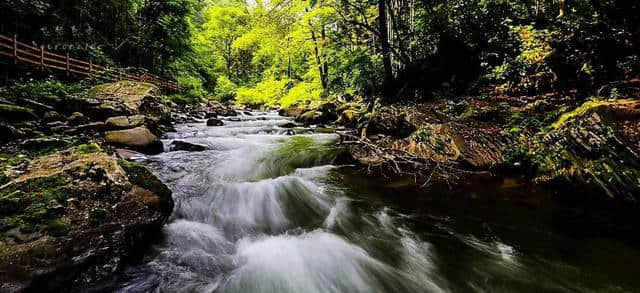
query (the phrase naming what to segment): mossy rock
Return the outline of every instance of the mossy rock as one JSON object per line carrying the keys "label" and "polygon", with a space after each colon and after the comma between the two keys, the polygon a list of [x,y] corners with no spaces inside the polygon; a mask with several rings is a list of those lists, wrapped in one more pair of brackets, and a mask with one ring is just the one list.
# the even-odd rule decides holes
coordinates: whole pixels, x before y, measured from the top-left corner
{"label": "mossy rock", "polygon": [[128,180],[133,184],[138,186],[155,194],[159,199],[160,208],[169,215],[173,209],[172,191],[150,170],[142,164],[131,162],[122,159],[118,159],[118,164],[123,168],[127,175]]}
{"label": "mossy rock", "polygon": [[9,104],[0,104],[0,120],[11,122],[31,121],[39,119],[36,115],[33,110],[28,108]]}

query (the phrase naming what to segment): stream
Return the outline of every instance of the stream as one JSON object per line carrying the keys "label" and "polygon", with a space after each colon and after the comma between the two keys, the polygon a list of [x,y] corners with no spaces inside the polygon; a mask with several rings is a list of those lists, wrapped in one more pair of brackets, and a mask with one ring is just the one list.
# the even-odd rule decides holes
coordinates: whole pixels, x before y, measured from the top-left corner
{"label": "stream", "polygon": [[206,145],[210,149],[202,152],[167,152],[149,158],[147,162],[172,189],[175,202],[174,213],[163,231],[164,238],[156,244],[140,264],[127,268],[121,276],[94,291],[133,292],[542,292],[632,292],[640,289],[640,250],[599,230],[577,229],[570,224],[564,225],[566,212],[557,209],[536,191],[513,187],[506,183],[479,185],[459,191],[414,188],[400,182],[389,182],[364,174],[350,166],[335,166],[331,164],[338,151],[336,134],[291,134],[291,130],[279,127],[292,121],[275,113],[254,112],[232,118],[223,118],[225,126],[207,127],[204,122],[180,125],[165,140],[165,146],[175,139]]}

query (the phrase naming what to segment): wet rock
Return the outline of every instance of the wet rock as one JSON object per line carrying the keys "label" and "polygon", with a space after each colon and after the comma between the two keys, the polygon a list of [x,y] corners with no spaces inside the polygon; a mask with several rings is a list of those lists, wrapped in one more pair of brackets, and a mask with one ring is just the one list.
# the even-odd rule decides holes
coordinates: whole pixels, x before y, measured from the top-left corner
{"label": "wet rock", "polygon": [[225,124],[220,120],[220,119],[212,118],[207,120],[207,126],[221,126]]}
{"label": "wet rock", "polygon": [[294,128],[298,126],[294,123],[290,123],[292,122],[288,123],[285,124],[279,126],[281,127],[284,128]]}
{"label": "wet rock", "polygon": [[122,159],[129,161],[133,161],[137,162],[139,161],[143,161],[147,159],[147,156],[144,154],[130,150],[126,149],[116,149],[115,151],[117,156]]}
{"label": "wet rock", "polygon": [[105,142],[112,145],[123,146],[148,154],[156,154],[163,151],[163,143],[150,131],[145,126],[125,130],[112,131],[105,133]]}
{"label": "wet rock", "polygon": [[169,147],[171,151],[181,151],[198,152],[207,150],[209,148],[205,145],[204,145],[193,143],[188,142],[180,140],[174,140]]}

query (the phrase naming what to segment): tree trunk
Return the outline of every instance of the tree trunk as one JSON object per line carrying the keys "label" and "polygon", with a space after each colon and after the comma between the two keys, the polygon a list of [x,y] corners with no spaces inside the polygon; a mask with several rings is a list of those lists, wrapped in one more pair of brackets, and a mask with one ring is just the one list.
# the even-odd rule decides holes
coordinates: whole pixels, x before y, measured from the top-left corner
{"label": "tree trunk", "polygon": [[387,21],[386,4],[386,0],[378,0],[378,9],[379,15],[378,17],[380,37],[381,51],[383,60],[384,70],[384,93],[386,98],[392,98],[393,88],[393,75],[390,48],[388,37]]}
{"label": "tree trunk", "polygon": [[310,27],[311,36],[314,43],[314,53],[321,81],[322,88],[325,89],[327,88],[326,77],[326,72],[324,72],[324,67],[321,60],[319,47],[317,42],[317,38],[314,30],[310,23],[309,25]]}

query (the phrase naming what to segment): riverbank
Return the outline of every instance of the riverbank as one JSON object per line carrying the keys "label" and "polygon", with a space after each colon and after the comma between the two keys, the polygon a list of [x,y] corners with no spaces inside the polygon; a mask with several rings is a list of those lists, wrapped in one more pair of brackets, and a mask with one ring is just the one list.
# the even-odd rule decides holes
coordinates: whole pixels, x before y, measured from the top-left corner
{"label": "riverbank", "polygon": [[547,189],[560,202],[597,205],[602,203],[637,208],[640,191],[640,91],[634,90],[634,84],[628,84],[624,96],[610,94],[585,100],[568,96],[522,97],[466,97],[458,99],[438,99],[429,101],[366,105],[360,99],[341,100],[309,107],[304,105],[281,111],[282,114],[293,116],[299,122],[310,125],[327,125],[346,128],[340,134],[353,162],[357,163],[365,170],[387,178],[413,178],[413,185],[425,187],[431,185],[460,186],[479,178],[498,178],[509,185],[526,185]]}

